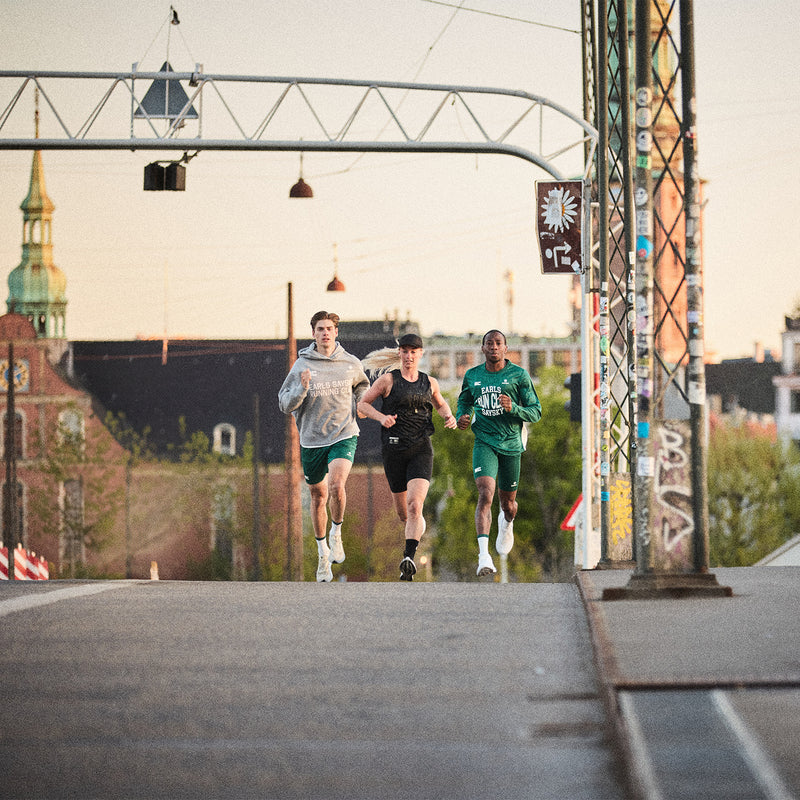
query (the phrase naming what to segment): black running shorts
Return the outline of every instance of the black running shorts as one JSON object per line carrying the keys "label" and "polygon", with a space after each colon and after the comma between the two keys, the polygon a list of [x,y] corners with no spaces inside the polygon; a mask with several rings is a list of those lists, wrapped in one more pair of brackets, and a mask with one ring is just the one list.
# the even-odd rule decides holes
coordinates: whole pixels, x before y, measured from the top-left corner
{"label": "black running shorts", "polygon": [[433,448],[429,437],[425,436],[420,442],[408,448],[401,449],[391,444],[384,444],[382,451],[384,470],[391,492],[395,494],[406,492],[409,480],[420,478],[430,481],[432,476],[433,458]]}

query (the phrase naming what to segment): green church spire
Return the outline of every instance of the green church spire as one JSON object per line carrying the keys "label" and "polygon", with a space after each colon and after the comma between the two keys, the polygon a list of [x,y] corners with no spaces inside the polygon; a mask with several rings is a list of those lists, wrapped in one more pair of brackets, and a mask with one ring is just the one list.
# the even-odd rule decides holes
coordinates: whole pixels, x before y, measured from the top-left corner
{"label": "green church spire", "polygon": [[[20,206],[23,216],[22,261],[8,276],[9,296],[7,302],[8,309],[27,316],[33,323],[39,338],[66,338],[65,324],[66,304],[66,279],[62,271],[53,263],[52,248],[52,216],[55,206],[47,195],[41,153],[38,149],[33,155],[29,191]],[[36,134],[38,139],[38,105],[37,101],[36,122]]]}

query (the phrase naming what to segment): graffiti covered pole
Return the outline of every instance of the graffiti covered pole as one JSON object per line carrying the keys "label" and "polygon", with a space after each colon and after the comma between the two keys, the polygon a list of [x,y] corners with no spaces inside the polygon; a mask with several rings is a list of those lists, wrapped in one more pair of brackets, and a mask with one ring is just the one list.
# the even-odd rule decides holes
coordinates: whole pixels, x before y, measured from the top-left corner
{"label": "graffiti covered pole", "polygon": [[700,184],[697,163],[696,107],[695,86],[693,11],[693,0],[680,0],[680,33],[683,71],[682,80],[682,108],[684,127],[683,136],[686,260],[688,343],[688,393],[692,439],[692,490],[695,531],[693,554],[695,572],[707,572],[709,565],[706,437],[706,403],[704,350],[703,281],[700,240]]}
{"label": "graffiti covered pole", "polygon": [[609,565],[610,501],[610,416],[610,400],[609,354],[610,344],[609,304],[609,167],[608,160],[609,142],[608,119],[608,77],[607,4],[606,0],[598,0],[598,18],[604,22],[598,30],[597,109],[598,146],[597,155],[597,177],[599,212],[598,220],[599,302],[598,328],[599,336],[599,410],[600,526],[601,537],[600,565]]}
{"label": "graffiti covered pole", "polygon": [[[686,282],[689,290],[687,300],[688,392],[691,422],[662,418],[665,406],[657,387],[669,364],[664,352],[657,352],[655,294],[656,211],[661,225],[663,208],[658,205],[654,169],[660,178],[670,174],[669,164],[653,165],[654,133],[660,125],[653,112],[666,106],[653,100],[654,48],[665,34],[668,15],[654,31],[651,27],[652,0],[636,0],[635,54],[636,82],[634,97],[635,125],[635,185],[636,257],[635,325],[637,413],[633,527],[636,546],[636,568],[626,588],[605,589],[602,599],[732,596],[730,587],[720,586],[708,571],[705,448],[705,390],[703,356],[702,291],[698,244],[699,230],[698,182],[694,154],[694,83],[691,0],[681,0],[681,54],[683,110],[681,125],[685,159],[682,187],[672,175],[673,185],[683,190],[683,215],[686,228]],[[691,544],[687,554],[683,543]]]}
{"label": "graffiti covered pole", "polygon": [[651,0],[637,0],[635,8],[635,69],[634,118],[636,147],[634,173],[636,211],[635,290],[635,353],[637,388],[636,462],[633,466],[634,508],[633,530],[637,549],[637,573],[651,572],[654,566],[650,535],[650,507],[653,490],[654,464],[653,442],[650,434],[653,420],[652,399],[654,384],[653,233],[652,161],[652,64],[650,33]]}

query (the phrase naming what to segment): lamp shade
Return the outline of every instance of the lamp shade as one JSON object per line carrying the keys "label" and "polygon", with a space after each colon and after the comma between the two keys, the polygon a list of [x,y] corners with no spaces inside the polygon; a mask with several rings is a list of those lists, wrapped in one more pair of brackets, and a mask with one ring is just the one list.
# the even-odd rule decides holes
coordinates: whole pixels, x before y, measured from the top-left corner
{"label": "lamp shade", "polygon": [[340,280],[336,274],[334,276],[327,286],[327,291],[334,292],[345,291],[345,287],[344,283]]}
{"label": "lamp shade", "polygon": [[298,181],[291,188],[289,194],[289,198],[313,198],[313,191],[309,184],[308,185],[301,176]]}

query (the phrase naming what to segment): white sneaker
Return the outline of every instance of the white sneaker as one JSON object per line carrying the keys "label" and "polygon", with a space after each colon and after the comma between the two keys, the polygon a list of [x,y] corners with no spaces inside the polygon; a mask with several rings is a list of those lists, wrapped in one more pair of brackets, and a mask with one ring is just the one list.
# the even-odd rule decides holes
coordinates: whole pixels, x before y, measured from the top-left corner
{"label": "white sneaker", "polygon": [[328,555],[319,555],[318,565],[316,575],[316,582],[333,582],[333,575]]}
{"label": "white sneaker", "polygon": [[480,577],[496,573],[496,570],[490,555],[488,554],[480,554],[477,571],[477,575]]}
{"label": "white sneaker", "polygon": [[345,559],[345,554],[342,543],[342,533],[334,534],[329,535],[329,542],[330,552],[329,559],[331,563],[342,563]]}
{"label": "white sneaker", "polygon": [[498,518],[498,533],[495,546],[498,553],[502,555],[508,554],[513,547],[514,542],[513,527],[513,520],[507,521],[505,515],[501,509]]}
{"label": "white sneaker", "polygon": [[403,559],[400,564],[400,581],[413,581],[413,575],[416,574],[417,570],[415,562],[411,558],[406,556]]}

